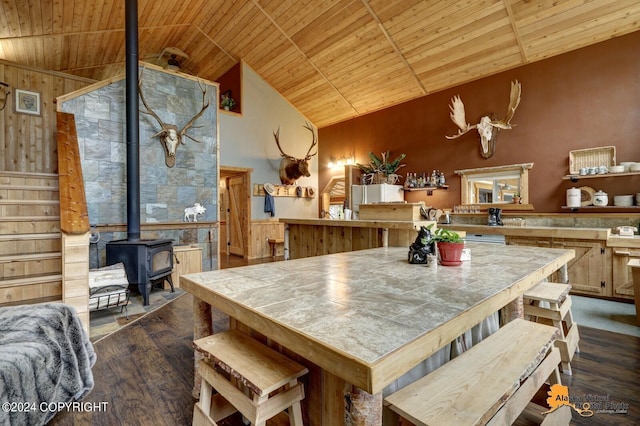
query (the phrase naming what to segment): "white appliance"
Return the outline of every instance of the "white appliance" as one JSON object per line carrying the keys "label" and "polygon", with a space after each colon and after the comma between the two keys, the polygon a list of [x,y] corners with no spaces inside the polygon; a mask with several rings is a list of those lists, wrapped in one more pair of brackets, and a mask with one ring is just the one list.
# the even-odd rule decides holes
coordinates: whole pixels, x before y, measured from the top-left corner
{"label": "white appliance", "polygon": [[359,208],[360,204],[368,204],[384,202],[400,202],[404,201],[404,191],[402,185],[378,184],[374,184],[370,185],[352,185],[351,190],[350,201],[353,211],[356,215],[359,214]]}

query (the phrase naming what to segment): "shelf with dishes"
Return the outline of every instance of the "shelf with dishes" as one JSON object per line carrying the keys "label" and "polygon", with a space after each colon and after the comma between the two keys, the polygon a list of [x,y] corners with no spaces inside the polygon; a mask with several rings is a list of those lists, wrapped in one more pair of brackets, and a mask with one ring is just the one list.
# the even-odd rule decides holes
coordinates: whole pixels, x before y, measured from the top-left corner
{"label": "shelf with dishes", "polygon": [[599,206],[590,205],[588,206],[575,207],[563,206],[560,208],[564,209],[568,209],[574,211],[576,211],[582,209],[623,209],[640,210],[640,206],[635,205],[633,206],[613,206],[615,205]]}
{"label": "shelf with dishes", "polygon": [[[567,190],[567,205],[561,207],[564,209],[570,209],[573,211],[583,208],[592,209],[640,209],[640,193],[635,194],[635,200],[633,195],[616,195],[612,197],[613,205],[609,205],[609,195],[601,190],[596,192],[593,188],[587,186],[583,186],[578,188],[574,188]],[[579,206],[576,205],[579,197]]]}
{"label": "shelf with dishes", "polygon": [[614,173],[608,173],[600,174],[586,175],[572,174],[566,175],[561,178],[564,180],[571,180],[572,182],[576,182],[580,179],[606,178],[613,177],[633,176],[640,175],[640,171],[634,172],[628,171],[630,172]]}

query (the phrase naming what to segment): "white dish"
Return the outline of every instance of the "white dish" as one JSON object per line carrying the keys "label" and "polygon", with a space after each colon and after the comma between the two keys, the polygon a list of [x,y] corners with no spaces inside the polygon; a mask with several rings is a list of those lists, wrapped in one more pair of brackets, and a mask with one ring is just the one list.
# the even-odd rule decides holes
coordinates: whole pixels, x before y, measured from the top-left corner
{"label": "white dish", "polygon": [[629,166],[629,171],[636,172],[640,171],[640,163],[634,163]]}
{"label": "white dish", "polygon": [[623,166],[626,173],[627,172],[628,172],[632,164],[635,164],[635,162],[620,162],[619,164]]}
{"label": "white dish", "polygon": [[625,170],[625,166],[623,165],[619,165],[615,166],[609,166],[608,169],[609,173],[623,173]]}
{"label": "white dish", "polygon": [[633,204],[633,200],[634,196],[632,195],[621,195],[617,196],[614,196],[614,206],[620,206],[625,207],[632,206]]}

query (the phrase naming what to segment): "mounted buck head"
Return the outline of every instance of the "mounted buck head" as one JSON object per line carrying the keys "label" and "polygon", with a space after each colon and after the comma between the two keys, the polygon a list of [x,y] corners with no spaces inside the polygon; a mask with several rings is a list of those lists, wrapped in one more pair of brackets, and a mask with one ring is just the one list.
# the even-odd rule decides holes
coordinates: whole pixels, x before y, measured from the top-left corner
{"label": "mounted buck head", "polygon": [[511,85],[510,101],[506,116],[501,120],[497,120],[492,116],[487,115],[482,116],[478,124],[471,125],[466,122],[464,105],[459,96],[453,96],[450,107],[451,112],[450,115],[452,121],[459,127],[458,134],[451,136],[446,136],[447,139],[454,139],[463,135],[473,129],[477,129],[481,140],[481,153],[484,158],[489,158],[494,155],[496,142],[498,134],[501,129],[510,129],[514,126],[510,122],[520,102],[521,96],[521,85],[516,79]]}
{"label": "mounted buck head", "polygon": [[175,156],[178,146],[185,143],[184,138],[185,136],[200,144],[201,142],[186,133],[203,114],[209,106],[209,102],[206,98],[207,92],[206,88],[198,81],[199,86],[202,91],[202,108],[180,131],[177,126],[173,124],[166,124],[160,118],[148,105],[144,97],[142,90],[142,72],[139,79],[138,89],[141,100],[147,111],[140,110],[140,112],[150,115],[156,119],[162,129],[152,137],[159,137],[165,153],[165,164],[169,167],[175,166]]}
{"label": "mounted buck head", "polygon": [[308,162],[311,158],[313,156],[317,154],[317,150],[313,153],[311,153],[312,149],[317,145],[317,140],[315,132],[310,123],[306,122],[304,127],[312,132],[312,143],[305,157],[300,159],[294,157],[286,154],[281,148],[279,140],[279,129],[274,133],[274,137],[282,158],[280,163],[279,176],[282,184],[287,185],[294,184],[301,176],[309,177],[310,173],[308,167]]}

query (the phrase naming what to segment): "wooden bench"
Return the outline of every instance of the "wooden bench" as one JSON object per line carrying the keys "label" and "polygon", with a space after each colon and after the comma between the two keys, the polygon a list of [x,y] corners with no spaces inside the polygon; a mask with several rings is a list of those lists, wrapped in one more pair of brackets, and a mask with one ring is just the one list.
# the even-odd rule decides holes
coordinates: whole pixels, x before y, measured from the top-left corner
{"label": "wooden bench", "polygon": [[[385,398],[385,403],[393,412],[417,425],[512,425],[548,379],[552,384],[561,383],[558,368],[560,353],[553,343],[559,332],[553,327],[520,319],[516,319],[461,355],[422,378]],[[569,424],[571,412],[566,406],[545,416],[545,424]],[[549,410],[540,406],[540,412]]]}
{"label": "wooden bench", "polygon": [[[300,401],[304,398],[304,387],[297,379],[307,373],[307,368],[237,330],[233,330],[216,334],[194,341],[194,347],[204,355],[204,360],[198,363],[198,371],[202,378],[202,383],[199,402],[194,406],[193,425],[212,425],[239,410],[253,425],[260,426],[273,417],[279,417],[279,421],[287,417],[282,411],[288,409],[289,422],[293,426],[303,426]],[[212,395],[213,388],[217,391],[217,395]]]}
{"label": "wooden bench", "polygon": [[[270,248],[270,252],[274,258],[279,255],[281,256],[284,255],[284,239],[282,238],[270,238],[266,241],[268,241]],[[283,250],[280,252],[279,248]]]}

